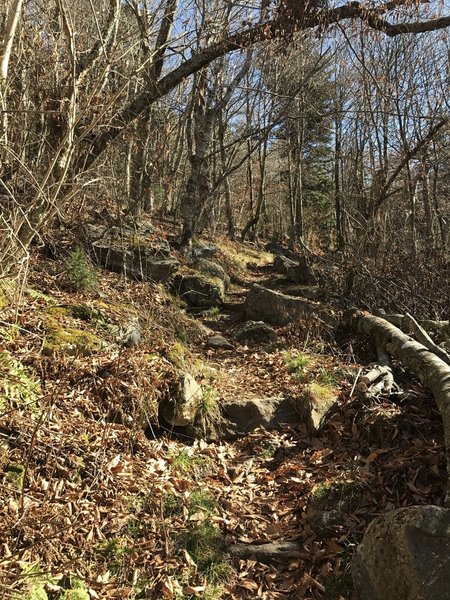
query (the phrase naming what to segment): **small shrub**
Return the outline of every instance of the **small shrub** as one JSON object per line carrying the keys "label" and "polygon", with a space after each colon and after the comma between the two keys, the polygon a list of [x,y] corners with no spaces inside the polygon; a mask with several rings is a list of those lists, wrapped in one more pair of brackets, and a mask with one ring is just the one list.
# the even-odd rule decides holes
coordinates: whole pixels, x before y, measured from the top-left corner
{"label": "small shrub", "polygon": [[173,453],[169,453],[172,458],[172,464],[171,462],[172,469],[182,473],[187,473],[191,471],[203,461],[199,456],[196,456],[187,449],[184,449],[179,452]]}
{"label": "small shrub", "polygon": [[214,415],[217,411],[217,394],[215,390],[211,387],[207,387],[203,389],[203,393],[202,400],[200,405],[200,409],[201,413],[205,416],[210,416]]}
{"label": "small shrub", "polygon": [[299,379],[303,379],[305,375],[306,368],[310,365],[311,360],[309,356],[303,354],[291,352],[287,351],[284,356],[285,364],[287,369],[295,378]]}
{"label": "small shrub", "polygon": [[78,292],[83,291],[94,291],[97,287],[97,275],[90,259],[81,248],[78,248],[70,254],[65,263],[66,278],[71,288]]}

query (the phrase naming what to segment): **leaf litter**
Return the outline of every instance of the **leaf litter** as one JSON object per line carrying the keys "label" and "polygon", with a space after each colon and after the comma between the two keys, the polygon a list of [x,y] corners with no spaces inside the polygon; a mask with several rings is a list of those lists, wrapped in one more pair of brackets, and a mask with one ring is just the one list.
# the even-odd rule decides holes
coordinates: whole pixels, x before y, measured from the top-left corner
{"label": "leaf litter", "polygon": [[[431,396],[416,383],[410,382],[411,393],[399,403],[363,400],[350,394],[360,366],[343,353],[330,353],[313,345],[312,358],[299,380],[286,365],[285,349],[237,346],[236,352],[208,353],[197,329],[171,305],[159,287],[122,281],[115,275],[103,275],[101,284],[111,303],[128,301],[138,307],[146,326],[144,347],[117,351],[112,347],[92,356],[42,355],[42,330],[37,311],[43,300],[26,299],[18,314],[5,312],[1,319],[5,330],[19,322],[21,334],[3,340],[1,345],[42,382],[38,412],[17,404],[2,408],[0,420],[0,588],[3,598],[26,598],[36,581],[23,566],[32,565],[49,599],[58,599],[72,576],[80,579],[91,598],[173,598],[352,599],[350,559],[369,521],[392,508],[414,504],[440,504],[445,474],[442,426]],[[258,430],[231,443],[184,440],[169,436],[146,438],[142,422],[157,418],[157,404],[175,373],[166,357],[180,330],[189,332],[193,353],[219,375],[214,382],[219,401],[240,394],[297,397],[303,386],[326,373],[332,374],[341,390],[339,405],[320,435],[310,436],[303,425],[278,431]],[[300,551],[287,562],[266,564],[253,559],[227,558],[226,547],[234,543],[260,544],[295,539]],[[386,437],[374,438],[360,417],[370,410],[387,413],[398,408]],[[293,327],[279,331],[283,344],[304,352],[304,340],[297,339]],[[73,303],[85,297],[59,291],[51,293],[62,303]],[[42,290],[55,284],[51,277],[41,277]],[[141,373],[151,351],[151,368]],[[234,326],[223,319],[222,332]]]}

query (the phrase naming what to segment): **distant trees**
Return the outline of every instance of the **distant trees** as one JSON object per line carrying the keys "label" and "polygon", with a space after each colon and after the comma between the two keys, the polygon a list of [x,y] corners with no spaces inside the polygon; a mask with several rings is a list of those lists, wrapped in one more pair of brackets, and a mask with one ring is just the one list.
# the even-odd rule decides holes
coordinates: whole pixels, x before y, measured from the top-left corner
{"label": "distant trees", "polygon": [[[377,84],[387,90],[377,97],[367,76],[380,57],[369,57],[367,29],[377,30],[394,39],[403,34],[441,30],[450,25],[450,17],[428,16],[401,0],[373,7],[354,2],[333,8],[311,3],[297,12],[286,2],[277,11],[265,0],[255,8],[226,3],[185,2],[179,8],[176,0],[149,1],[90,0],[51,0],[44,2],[9,0],[0,7],[1,110],[0,157],[0,263],[4,273],[21,262],[31,241],[56,214],[63,224],[66,207],[74,211],[74,199],[89,195],[116,196],[121,209],[134,213],[151,208],[154,201],[169,202],[184,213],[184,242],[188,243],[196,226],[208,212],[218,223],[223,206],[230,235],[239,227],[254,237],[262,216],[283,226],[284,200],[278,203],[279,219],[269,215],[268,186],[288,187],[291,235],[298,240],[305,235],[303,207],[308,199],[328,202],[333,183],[340,240],[357,230],[369,200],[379,204],[372,221],[405,180],[411,211],[420,195],[428,220],[428,237],[448,236],[442,199],[445,164],[443,157],[447,106],[436,107],[434,91],[419,102],[427,113],[422,119],[402,121],[404,112],[412,109],[394,84],[406,72],[400,64],[401,54],[408,48],[399,44],[396,59],[398,77],[392,72],[389,84],[376,76]],[[359,41],[366,65],[360,64],[364,95],[328,102],[321,88],[330,75],[318,75],[295,93],[295,76],[282,82],[287,100],[270,102],[268,82],[265,96],[255,94],[255,83],[263,71],[246,49],[279,37],[292,42],[297,31],[316,30],[324,37],[334,24],[351,20],[363,23]],[[317,156],[327,147],[327,118],[335,121],[335,160]],[[245,197],[235,206],[233,185],[246,179],[252,214],[245,210]],[[283,182],[269,160],[282,157],[279,144],[290,162]],[[414,56],[423,78],[432,64],[433,76],[438,74],[431,55],[428,66],[420,64],[421,49]],[[393,120],[403,131],[392,147]],[[309,66],[300,56],[296,76]],[[363,122],[349,121],[350,113],[365,116]],[[283,121],[283,104],[294,111]],[[414,95],[418,83],[411,79],[408,90]],[[254,89],[239,91],[244,80]],[[321,115],[314,125],[311,108]],[[195,185],[194,196],[189,190],[189,178]],[[399,19],[398,6],[408,18]],[[277,144],[273,133],[280,124]],[[317,95],[311,104],[308,98],[310,92]],[[389,104],[389,117],[381,116]],[[398,104],[391,99],[400,93]]]}

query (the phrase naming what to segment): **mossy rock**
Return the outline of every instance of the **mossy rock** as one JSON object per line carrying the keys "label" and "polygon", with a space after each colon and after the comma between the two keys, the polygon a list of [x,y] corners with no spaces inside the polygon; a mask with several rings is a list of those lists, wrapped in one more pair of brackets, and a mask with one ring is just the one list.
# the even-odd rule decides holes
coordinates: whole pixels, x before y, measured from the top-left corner
{"label": "mossy rock", "polygon": [[48,306],[55,306],[59,304],[59,300],[52,296],[41,292],[32,288],[26,288],[25,293],[31,300],[38,301],[44,303]]}
{"label": "mossy rock", "polygon": [[32,411],[39,411],[38,402],[41,395],[40,385],[32,379],[27,369],[21,362],[16,360],[8,351],[4,350],[0,352],[0,411],[9,408],[28,408]]}
{"label": "mossy rock", "polygon": [[61,351],[69,355],[79,355],[88,356],[96,353],[100,351],[104,345],[103,340],[96,335],[88,331],[67,326],[61,323],[60,319],[64,317],[71,316],[69,309],[64,307],[54,307],[46,311],[43,317],[43,322],[45,333],[45,338],[42,351],[46,354],[52,354],[55,352]]}
{"label": "mossy rock", "polygon": [[325,423],[328,415],[336,405],[338,400],[338,393],[336,389],[331,386],[314,382],[303,387],[301,394],[297,401],[297,408],[300,414],[306,423],[311,433],[318,433]]}
{"label": "mossy rock", "polygon": [[199,271],[203,274],[210,278],[217,278],[221,280],[224,284],[225,288],[228,288],[230,284],[230,278],[221,265],[213,261],[205,259],[199,259],[195,264],[195,269]]}
{"label": "mossy rock", "polygon": [[195,307],[208,308],[215,306],[222,305],[225,298],[225,289],[224,282],[219,278],[206,275],[184,266],[182,269],[178,270],[173,279],[173,286],[177,294],[183,298],[189,305]]}

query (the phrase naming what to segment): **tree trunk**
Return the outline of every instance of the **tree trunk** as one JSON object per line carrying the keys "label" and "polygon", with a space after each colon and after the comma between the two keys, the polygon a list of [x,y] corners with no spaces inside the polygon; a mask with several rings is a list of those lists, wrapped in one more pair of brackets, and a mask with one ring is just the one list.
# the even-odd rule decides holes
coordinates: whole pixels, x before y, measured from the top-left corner
{"label": "tree trunk", "polygon": [[[433,392],[437,406],[442,417],[447,458],[447,472],[450,476],[450,366],[421,344],[384,319],[353,309],[344,316],[347,322],[353,330],[371,336],[377,346],[382,348],[391,355],[399,360],[419,378],[425,386]],[[450,480],[449,478],[444,505],[450,507]]]}

